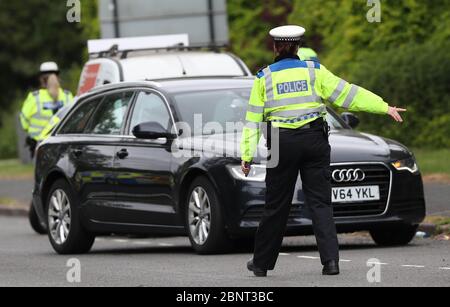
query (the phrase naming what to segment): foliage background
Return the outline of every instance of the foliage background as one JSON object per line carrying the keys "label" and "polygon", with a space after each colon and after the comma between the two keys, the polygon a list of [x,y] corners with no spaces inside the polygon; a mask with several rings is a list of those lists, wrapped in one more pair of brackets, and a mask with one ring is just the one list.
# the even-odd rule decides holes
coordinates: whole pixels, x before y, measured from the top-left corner
{"label": "foliage background", "polygon": [[360,129],[398,140],[409,146],[440,148],[450,148],[450,0],[405,0],[401,1],[381,0],[382,15],[380,23],[369,23],[365,16],[370,9],[367,0],[344,1],[338,0],[297,0],[293,1],[277,0],[256,1],[230,0],[228,6],[232,44],[232,50],[244,59],[252,69],[256,70],[260,67],[271,63],[272,55],[267,33],[274,26],[286,24],[299,24],[307,29],[304,44],[315,49],[324,65],[336,74],[349,81],[364,87],[383,97],[389,104],[408,108],[403,125],[396,124],[387,117],[376,116],[369,114],[360,114],[361,122]]}
{"label": "foliage background", "polygon": [[38,83],[36,78],[40,63],[49,60],[56,61],[60,67],[63,86],[75,93],[82,65],[87,60],[86,39],[99,37],[99,26],[97,14],[97,0],[81,0],[81,23],[67,23],[66,16],[69,7],[66,6],[67,1],[30,0],[22,1],[12,1],[0,0],[0,7],[0,145],[0,158],[7,158],[16,156],[16,140],[15,127],[16,115],[29,90],[36,89]]}
{"label": "foliage background", "polygon": [[[317,51],[322,63],[336,74],[351,82],[362,86],[378,94],[391,104],[408,108],[404,124],[396,125],[388,117],[360,114],[362,123],[359,129],[399,140],[408,146],[439,148],[450,148],[450,0],[381,0],[382,12],[381,23],[369,23],[365,17],[368,11],[367,0],[227,0],[230,31],[230,49],[244,60],[254,72],[273,61],[271,41],[267,33],[273,27],[289,23],[303,25],[308,30],[304,43]],[[97,16],[97,0],[82,0],[82,23],[67,23],[66,18],[66,1],[28,0],[24,1],[0,1],[0,125],[0,158],[12,157],[16,155],[15,136],[15,116],[27,92],[37,86],[36,73],[41,61],[54,60],[61,66],[63,86],[75,92],[82,65],[87,60],[86,39],[99,37],[99,24]]]}

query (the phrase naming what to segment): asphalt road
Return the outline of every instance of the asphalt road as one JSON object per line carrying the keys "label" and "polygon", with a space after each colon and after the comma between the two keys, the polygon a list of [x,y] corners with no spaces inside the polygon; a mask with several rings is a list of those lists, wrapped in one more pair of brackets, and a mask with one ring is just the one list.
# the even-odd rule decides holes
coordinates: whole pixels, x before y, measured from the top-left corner
{"label": "asphalt road", "polygon": [[[90,254],[75,257],[80,263],[81,283],[71,283],[67,281],[67,274],[72,267],[67,266],[68,261],[74,257],[56,255],[51,248],[46,237],[33,234],[28,225],[27,220],[22,218],[0,217],[0,286],[178,286],[182,287],[227,286],[247,287],[288,286],[448,286],[450,282],[450,242],[427,239],[416,239],[410,246],[395,248],[377,248],[368,237],[351,235],[340,236],[341,248],[341,276],[323,277],[314,239],[310,237],[298,237],[286,239],[276,270],[269,273],[269,278],[256,278],[246,270],[245,263],[251,256],[251,249],[225,255],[200,256],[193,253],[186,238],[133,239],[121,238],[98,238]],[[368,266],[366,261],[375,257],[380,263],[381,283],[369,283],[367,279]]]}

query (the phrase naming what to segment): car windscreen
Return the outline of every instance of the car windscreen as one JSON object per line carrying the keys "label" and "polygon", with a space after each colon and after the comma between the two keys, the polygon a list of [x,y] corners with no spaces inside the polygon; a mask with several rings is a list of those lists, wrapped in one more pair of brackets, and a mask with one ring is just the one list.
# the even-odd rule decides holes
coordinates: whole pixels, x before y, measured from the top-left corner
{"label": "car windscreen", "polygon": [[[239,125],[233,125],[233,123],[245,123],[246,112],[251,90],[250,88],[244,88],[240,89],[226,89],[184,93],[174,95],[174,101],[179,114],[179,120],[185,123],[190,127],[192,132],[196,131],[196,134],[208,134],[203,127],[208,124],[213,128],[221,126],[223,132],[234,133]],[[337,114],[333,112],[327,115],[327,121],[332,129],[346,129],[337,118]],[[215,129],[205,129],[210,131]]]}

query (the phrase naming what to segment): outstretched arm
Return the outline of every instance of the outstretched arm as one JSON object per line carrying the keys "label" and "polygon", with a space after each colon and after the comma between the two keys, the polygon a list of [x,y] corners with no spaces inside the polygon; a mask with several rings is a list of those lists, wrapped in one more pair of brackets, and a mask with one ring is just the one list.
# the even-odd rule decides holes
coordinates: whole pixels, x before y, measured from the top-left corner
{"label": "outstretched arm", "polygon": [[322,98],[327,100],[339,107],[353,111],[360,111],[378,114],[387,114],[389,115],[398,122],[404,121],[398,112],[405,112],[406,109],[394,107],[390,107],[381,97],[363,88],[353,84],[351,84],[336,76],[322,65],[317,73],[321,76],[318,78],[319,84],[319,93]]}

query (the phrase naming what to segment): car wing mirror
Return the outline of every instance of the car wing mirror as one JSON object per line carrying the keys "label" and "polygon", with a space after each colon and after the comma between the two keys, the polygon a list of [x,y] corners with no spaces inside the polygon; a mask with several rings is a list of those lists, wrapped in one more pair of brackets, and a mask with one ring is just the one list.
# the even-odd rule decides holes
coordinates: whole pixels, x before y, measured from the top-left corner
{"label": "car wing mirror", "polygon": [[341,114],[341,118],[343,119],[345,123],[353,129],[357,127],[359,125],[360,121],[358,117],[354,114],[349,112],[345,112]]}
{"label": "car wing mirror", "polygon": [[136,138],[140,139],[144,139],[155,140],[159,138],[174,139],[176,138],[176,134],[171,133],[160,124],[156,122],[145,122],[136,126],[132,129],[132,133]]}

